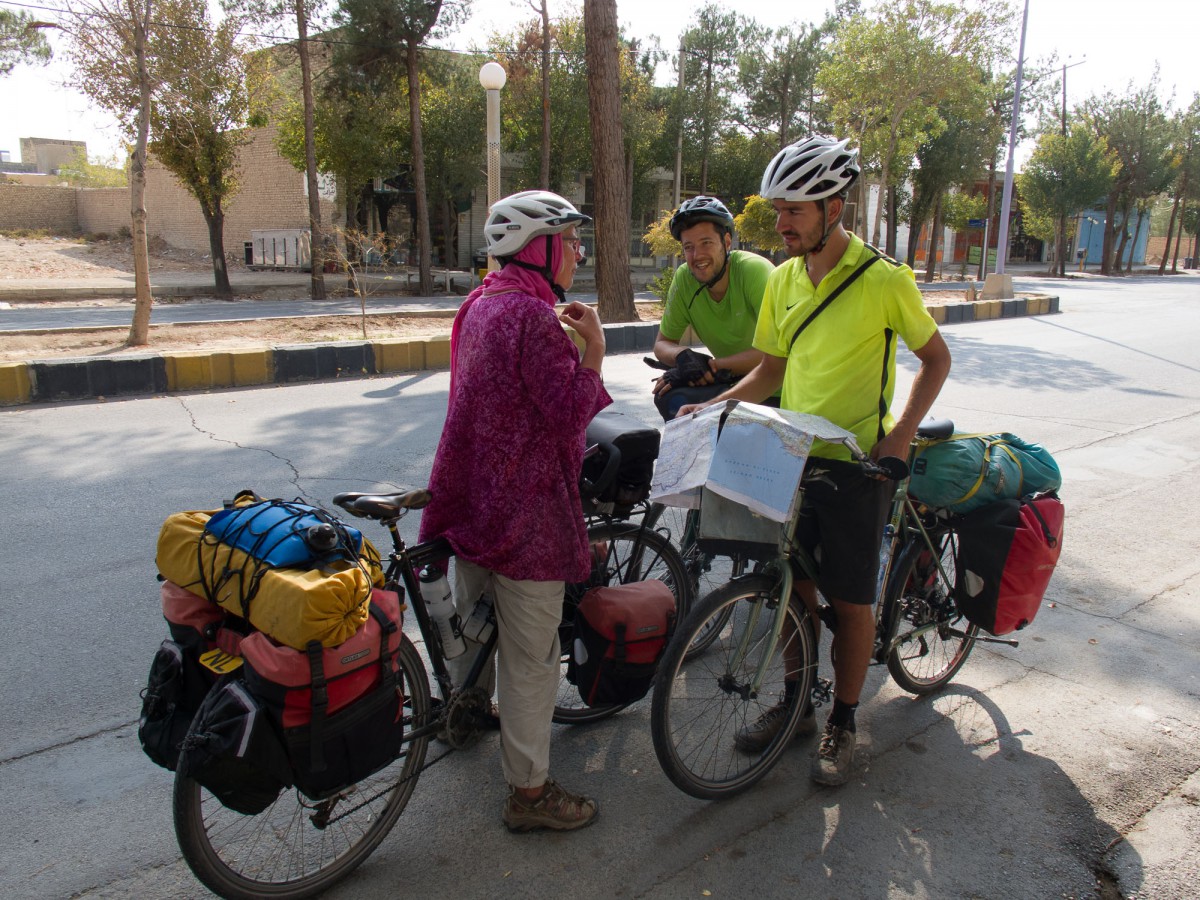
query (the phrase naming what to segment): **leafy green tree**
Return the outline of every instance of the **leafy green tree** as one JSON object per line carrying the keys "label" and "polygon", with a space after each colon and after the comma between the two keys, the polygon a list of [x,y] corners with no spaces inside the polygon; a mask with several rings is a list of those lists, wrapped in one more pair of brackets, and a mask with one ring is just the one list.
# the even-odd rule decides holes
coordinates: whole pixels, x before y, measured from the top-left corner
{"label": "leafy green tree", "polygon": [[[502,107],[505,146],[522,153],[524,162],[518,176],[522,190],[544,183],[549,190],[561,193],[568,190],[579,174],[590,170],[592,158],[588,106],[588,74],[585,62],[585,40],[582,17],[574,14],[551,19],[549,30],[551,45],[546,87],[551,113],[547,121],[543,114],[543,49],[544,33],[540,21],[528,21],[510,33],[493,35],[489,43],[489,53],[504,61],[507,74]],[[553,148],[544,182],[540,170],[546,124],[549,128],[549,144]]]}
{"label": "leafy green tree", "polygon": [[116,158],[100,159],[95,162],[90,161],[84,149],[78,149],[66,163],[59,168],[59,176],[73,187],[91,188],[128,187],[128,171],[122,167]]}
{"label": "leafy green tree", "polygon": [[698,142],[700,162],[698,186],[701,193],[708,192],[710,155],[716,135],[726,126],[733,123],[732,97],[737,85],[737,63],[742,47],[760,41],[763,30],[735,12],[728,12],[711,0],[697,12],[696,24],[685,31],[682,40],[685,56],[684,72],[685,134],[694,142]]}
{"label": "leafy green tree", "polygon": [[224,204],[239,190],[239,151],[249,142],[249,133],[243,128],[249,111],[248,69],[237,39],[244,22],[236,15],[225,16],[219,24],[212,22],[206,0],[160,0],[157,15],[171,22],[171,27],[154,30],[153,45],[158,62],[159,86],[151,112],[154,155],[198,201],[207,226],[217,297],[233,299],[223,242]]}
{"label": "leafy green tree", "polygon": [[[1117,159],[1104,142],[1084,127],[1074,127],[1064,136],[1055,130],[1040,135],[1032,156],[1017,179],[1026,231],[1048,241],[1057,233],[1058,242],[1056,254],[1058,275],[1065,275],[1067,230],[1059,224],[1073,218],[1076,213],[1092,206],[1108,193],[1118,166]],[[1048,234],[1044,225],[1046,221],[1052,222]],[[1037,230],[1031,230],[1031,222]]]}
{"label": "leafy green tree", "polygon": [[740,239],[758,249],[775,253],[784,249],[784,244],[781,237],[775,228],[777,215],[771,202],[756,194],[747,197],[742,212],[735,216],[735,227]]}
{"label": "leafy green tree", "polygon": [[[1165,247],[1158,274],[1164,274],[1179,216],[1180,206],[1187,196],[1192,186],[1200,183],[1200,93],[1195,93],[1190,107],[1177,117],[1174,149],[1177,165],[1178,176],[1172,188],[1171,212],[1166,234]],[[1177,254],[1171,271],[1177,272]]]}
{"label": "leafy green tree", "polygon": [[431,237],[421,103],[420,61],[423,42],[443,30],[454,27],[466,14],[467,0],[341,0],[339,18],[344,24],[345,35],[354,63],[375,78],[382,78],[388,69],[404,73],[407,90],[412,181],[415,195],[415,224],[420,290],[423,295],[433,292]]}
{"label": "leafy green tree", "polygon": [[911,176],[913,195],[909,207],[909,239],[907,264],[914,266],[918,235],[926,223],[931,221],[931,245],[927,258],[926,281],[932,281],[935,271],[939,238],[944,220],[943,201],[953,187],[970,191],[980,174],[990,149],[985,109],[986,90],[981,85],[958,102],[942,104],[938,112],[946,127],[918,147],[916,153],[916,166]]}
{"label": "leafy green tree", "polygon": [[1137,90],[1132,84],[1121,94],[1110,92],[1090,99],[1085,105],[1087,118],[1096,135],[1104,139],[1120,163],[1107,198],[1101,273],[1109,275],[1119,268],[1130,233],[1129,220],[1137,201],[1161,192],[1170,181],[1172,131],[1166,111],[1158,95],[1158,76],[1156,70],[1149,83]]}
{"label": "leafy green tree", "polygon": [[[997,3],[954,4],[925,0],[884,0],[870,16],[858,15],[846,22],[835,39],[830,58],[818,74],[817,83],[832,105],[832,116],[840,132],[857,136],[866,161],[878,170],[882,189],[904,180],[917,148],[945,128],[938,111],[938,105],[973,90],[1001,51],[1001,28],[1009,19],[1008,7]],[[871,242],[879,241],[882,207],[877,205]]]}
{"label": "leafy green tree", "polygon": [[92,102],[113,115],[131,144],[130,173],[131,232],[135,282],[135,308],[126,346],[140,346],[148,343],[150,318],[153,300],[150,288],[145,201],[147,156],[153,95],[158,82],[150,41],[151,29],[168,24],[155,18],[153,0],[126,3],[121,0],[67,0],[60,23],[68,35],[67,56],[74,70],[78,87]]}
{"label": "leafy green tree", "polygon": [[756,133],[773,133],[777,138],[775,149],[780,150],[798,138],[801,133],[812,133],[817,117],[816,73],[828,56],[823,45],[824,30],[807,24],[794,24],[764,33],[762,40],[749,42],[738,60],[738,85],[746,100],[742,124]]}
{"label": "leafy green tree", "polygon": [[0,9],[0,77],[7,76],[19,63],[27,63],[44,65],[50,60],[52,53],[49,43],[41,30],[47,24],[36,21],[30,13]]}

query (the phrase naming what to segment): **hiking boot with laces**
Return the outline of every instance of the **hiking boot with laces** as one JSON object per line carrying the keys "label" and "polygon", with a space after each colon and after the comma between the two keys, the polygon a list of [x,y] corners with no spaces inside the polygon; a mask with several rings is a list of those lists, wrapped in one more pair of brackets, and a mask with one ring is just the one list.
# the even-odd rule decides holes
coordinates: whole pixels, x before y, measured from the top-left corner
{"label": "hiking boot with laces", "polygon": [[817,753],[813,760],[810,777],[819,784],[834,786],[844,784],[848,779],[855,751],[856,733],[845,728],[827,723],[821,738]]}
{"label": "hiking boot with laces", "polygon": [[[739,730],[734,739],[736,749],[748,753],[759,753],[775,739],[787,718],[788,706],[784,703],[780,703],[765,712],[749,725]],[[816,732],[815,712],[810,705],[808,712],[801,717],[797,724],[793,737],[797,740],[811,736]]]}
{"label": "hiking boot with laces", "polygon": [[542,794],[534,801],[525,800],[515,789],[511,789],[505,804],[502,817],[507,828],[513,832],[526,832],[541,829],[567,831],[585,827],[594,821],[598,813],[598,806],[594,800],[568,792],[550,778],[546,780]]}

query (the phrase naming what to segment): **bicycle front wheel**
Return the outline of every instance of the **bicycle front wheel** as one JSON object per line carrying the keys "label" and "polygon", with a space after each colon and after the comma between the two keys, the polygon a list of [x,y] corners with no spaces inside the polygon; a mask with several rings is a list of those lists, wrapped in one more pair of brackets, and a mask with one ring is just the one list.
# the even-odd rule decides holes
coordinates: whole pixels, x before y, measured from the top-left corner
{"label": "bicycle front wheel", "polygon": [[947,685],[965,662],[973,647],[979,629],[958,612],[952,593],[958,576],[955,562],[958,538],[955,532],[947,531],[932,538],[937,557],[919,538],[908,543],[901,552],[889,583],[882,613],[889,650],[886,659],[889,672],[901,689],[917,695],[932,693]]}
{"label": "bicycle front wheel", "polygon": [[[258,815],[246,816],[228,809],[192,779],[177,774],[174,789],[174,822],[180,849],[196,877],[213,892],[225,898],[302,898],[322,893],[354,869],[377,847],[398,819],[411,796],[426,755],[428,736],[405,742],[399,757],[389,766],[325,801],[312,801],[295,789],[285,790],[272,805]],[[399,686],[405,697],[404,715],[414,729],[430,720],[430,694],[423,662],[411,641],[403,636],[398,656]]]}
{"label": "bicycle front wheel", "polygon": [[682,621],[691,603],[684,566],[677,551],[661,534],[631,522],[613,522],[594,526],[588,530],[588,540],[592,553],[592,570],[588,581],[567,585],[564,600],[564,615],[559,629],[562,671],[552,721],[562,724],[584,724],[606,719],[628,704],[585,705],[577,686],[568,679],[569,664],[574,645],[574,623],[577,606],[590,588],[659,579],[671,589],[676,601],[676,621]]}
{"label": "bicycle front wheel", "polygon": [[[788,603],[783,629],[770,657],[763,664],[780,597],[780,580],[766,574],[740,577],[699,602],[672,641],[656,677],[651,714],[652,740],[664,773],[684,792],[702,799],[723,799],[745,790],[765,776],[789,744],[816,676],[817,650],[813,622],[801,603]],[[765,745],[748,751],[744,735],[767,713],[783,716],[781,727]],[[707,630],[715,632],[710,646],[702,655],[689,652],[696,637]],[[753,684],[760,668],[765,669],[761,684]]]}

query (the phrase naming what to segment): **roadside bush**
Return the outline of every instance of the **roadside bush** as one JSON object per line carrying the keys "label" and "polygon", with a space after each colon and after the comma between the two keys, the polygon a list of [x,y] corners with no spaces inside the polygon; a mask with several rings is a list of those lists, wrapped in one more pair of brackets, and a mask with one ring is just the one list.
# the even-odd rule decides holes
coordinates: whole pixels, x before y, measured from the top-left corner
{"label": "roadside bush", "polygon": [[676,271],[676,267],[668,265],[661,270],[658,275],[649,281],[647,285],[647,289],[656,295],[665,303]]}

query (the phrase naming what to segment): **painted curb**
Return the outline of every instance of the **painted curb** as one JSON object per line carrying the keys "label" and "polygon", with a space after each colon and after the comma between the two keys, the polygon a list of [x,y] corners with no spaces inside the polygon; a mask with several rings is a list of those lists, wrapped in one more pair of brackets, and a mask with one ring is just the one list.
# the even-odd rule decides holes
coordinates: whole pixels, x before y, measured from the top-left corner
{"label": "painted curb", "polygon": [[[247,350],[151,352],[107,359],[73,358],[42,361],[0,363],[0,406],[157,394],[364,377],[399,372],[444,369],[449,367],[449,337],[438,337],[411,341],[389,340],[282,346]],[[927,307],[937,324],[952,324],[1018,316],[1059,313],[1059,297],[1033,294],[1030,298],[938,304]],[[658,333],[658,322],[604,325],[608,353],[650,352]],[[576,333],[567,329],[577,346],[583,346]]]}

